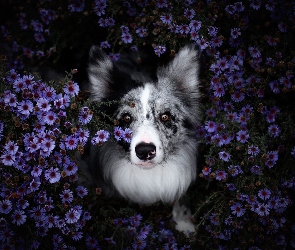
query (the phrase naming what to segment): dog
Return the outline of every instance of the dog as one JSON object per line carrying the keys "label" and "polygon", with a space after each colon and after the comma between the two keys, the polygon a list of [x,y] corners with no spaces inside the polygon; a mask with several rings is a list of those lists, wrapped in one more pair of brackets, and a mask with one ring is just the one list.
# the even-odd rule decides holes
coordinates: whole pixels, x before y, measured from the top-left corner
{"label": "dog", "polygon": [[[92,102],[102,102],[116,100],[118,104],[107,110],[112,119],[117,121],[122,128],[128,128],[133,132],[130,144],[113,141],[108,141],[99,146],[91,146],[88,155],[82,155],[79,165],[86,176],[87,182],[102,188],[103,194],[107,197],[122,197],[134,203],[149,205],[160,201],[164,203],[174,204],[173,216],[181,231],[194,231],[193,225],[182,216],[187,209],[176,203],[196,178],[197,154],[196,128],[200,121],[200,98],[198,52],[194,45],[187,45],[180,50],[168,64],[160,66],[152,73],[141,66],[136,57],[129,55],[122,55],[118,61],[112,61],[99,47],[94,46],[90,49],[88,71],[90,97]],[[181,224],[185,224],[183,230]]]}

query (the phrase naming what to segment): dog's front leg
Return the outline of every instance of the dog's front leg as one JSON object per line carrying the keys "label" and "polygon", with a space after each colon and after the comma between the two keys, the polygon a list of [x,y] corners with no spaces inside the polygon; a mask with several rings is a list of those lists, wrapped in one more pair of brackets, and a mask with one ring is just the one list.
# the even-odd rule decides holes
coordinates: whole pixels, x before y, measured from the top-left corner
{"label": "dog's front leg", "polygon": [[175,228],[179,231],[183,232],[188,238],[189,234],[195,232],[195,227],[191,220],[191,213],[190,209],[183,205],[180,205],[179,202],[176,202],[173,207],[173,209],[172,213],[173,219],[176,223],[176,224]]}

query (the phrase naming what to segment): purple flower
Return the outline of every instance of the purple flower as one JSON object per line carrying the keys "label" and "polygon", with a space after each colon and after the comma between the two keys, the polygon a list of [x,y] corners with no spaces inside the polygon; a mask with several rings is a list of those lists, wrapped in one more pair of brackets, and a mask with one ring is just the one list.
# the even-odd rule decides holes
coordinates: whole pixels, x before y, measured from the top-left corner
{"label": "purple flower", "polygon": [[132,43],[133,40],[131,34],[129,33],[123,33],[121,36],[122,41],[125,43]]}
{"label": "purple flower", "polygon": [[25,115],[29,115],[33,110],[33,103],[31,101],[27,100],[24,100],[19,103],[18,104],[18,110],[21,114]]}
{"label": "purple flower", "polygon": [[99,144],[105,142],[109,139],[110,133],[107,131],[103,130],[99,130],[99,132],[98,130],[93,138],[92,137],[91,143],[95,145],[95,144]]}
{"label": "purple flower", "polygon": [[0,213],[7,214],[11,211],[12,207],[12,204],[10,200],[2,200],[4,201],[0,201]]}
{"label": "purple flower", "polygon": [[188,19],[192,19],[195,15],[195,11],[192,9],[185,9],[184,13],[184,17],[185,15]]}
{"label": "purple flower", "polygon": [[103,49],[109,48],[112,46],[106,41],[104,41],[100,43],[100,47],[105,48]]}
{"label": "purple flower", "polygon": [[61,173],[60,175],[59,170],[60,169],[56,168],[51,167],[51,168],[45,171],[45,179],[51,183],[55,183],[59,181],[61,177]]}
{"label": "purple flower", "polygon": [[248,147],[248,154],[255,156],[257,156],[258,155],[260,151],[258,147],[253,145],[252,145]]}
{"label": "purple flower", "polygon": [[166,14],[161,16],[160,15],[160,19],[163,23],[168,25],[171,24],[172,20],[172,15],[170,14]]}
{"label": "purple flower", "polygon": [[122,135],[123,140],[127,143],[131,143],[132,136],[132,132],[131,129],[127,128],[124,130],[123,137]]}
{"label": "purple flower", "polygon": [[236,186],[232,183],[227,183],[226,185],[229,190],[232,191],[236,190]]}
{"label": "purple flower", "polygon": [[244,93],[239,91],[235,91],[232,95],[231,93],[231,99],[235,102],[240,102],[244,100],[245,96],[245,95]]}
{"label": "purple flower", "polygon": [[72,150],[76,148],[78,144],[78,140],[75,136],[71,135],[68,136],[67,135],[64,141],[65,145],[65,147],[68,149]]}
{"label": "purple flower", "polygon": [[40,43],[46,42],[45,41],[45,39],[42,33],[35,33],[34,36],[35,40]]}
{"label": "purple flower", "polygon": [[261,55],[261,53],[259,49],[255,47],[249,47],[249,51],[250,55],[254,58],[259,58]]}
{"label": "purple flower", "polygon": [[266,200],[270,198],[271,192],[269,189],[265,188],[264,189],[260,189],[258,192],[258,197],[262,199],[262,200]]}
{"label": "purple flower", "polygon": [[88,192],[86,188],[82,186],[78,186],[76,189],[77,195],[78,196],[81,198],[82,198],[88,194]]}
{"label": "purple flower", "polygon": [[240,203],[237,202],[233,204],[230,208],[232,212],[232,214],[237,215],[235,216],[240,217],[244,215],[245,211],[245,210]]}
{"label": "purple flower", "polygon": [[117,141],[119,141],[123,138],[124,132],[124,130],[120,127],[116,126],[114,129],[114,136]]}
{"label": "purple flower", "polygon": [[195,20],[191,20],[189,24],[189,26],[192,31],[196,31],[200,30],[201,26],[202,26],[202,22],[200,21]]}
{"label": "purple flower", "polygon": [[42,111],[49,111],[51,109],[51,105],[48,100],[42,97],[38,99],[37,104],[38,108]]}
{"label": "purple flower", "polygon": [[220,159],[224,161],[228,162],[231,156],[230,154],[224,151],[222,151],[218,153]]}
{"label": "purple flower", "polygon": [[279,125],[272,124],[274,125],[270,125],[268,128],[268,132],[272,138],[273,136],[274,138],[279,136],[280,132],[280,130],[278,126]]}
{"label": "purple flower", "polygon": [[24,211],[22,210],[16,210],[11,216],[12,220],[12,224],[13,223],[19,226],[20,225],[25,223],[26,221],[26,217],[28,216],[26,216]]}
{"label": "purple flower", "polygon": [[57,118],[56,112],[55,114],[54,112],[50,110],[51,111],[45,112],[43,113],[42,116],[44,120],[45,123],[49,125],[53,125],[55,122]]}
{"label": "purple flower", "polygon": [[227,173],[226,172],[221,170],[218,170],[215,172],[216,176],[216,180],[217,180],[221,181],[226,180],[227,176]]}
{"label": "purple flower", "polygon": [[69,95],[70,96],[74,96],[78,95],[79,91],[79,85],[75,82],[72,81],[68,81],[64,87],[63,89],[65,94]]}
{"label": "purple flower", "polygon": [[253,165],[255,166],[252,166],[250,170],[251,172],[251,173],[259,175],[261,174],[261,167],[257,165]]}
{"label": "purple flower", "polygon": [[15,95],[15,94],[9,92],[9,93],[4,95],[4,103],[9,106],[12,107],[16,107],[17,105],[17,99]]}
{"label": "purple flower", "polygon": [[211,168],[206,166],[206,168],[205,166],[202,170],[202,173],[206,176],[210,174],[211,172]]}
{"label": "purple flower", "polygon": [[156,6],[159,8],[164,8],[168,6],[168,5],[166,0],[157,0],[156,2]]}
{"label": "purple flower", "polygon": [[60,195],[59,195],[62,200],[63,203],[69,202],[69,203],[73,201],[73,192],[68,189],[65,190],[64,189]]}
{"label": "purple flower", "polygon": [[0,159],[2,163],[3,164],[7,166],[12,166],[14,163],[16,159],[15,160],[15,155],[10,153],[11,152],[6,152],[0,156]]}
{"label": "purple flower", "polygon": [[156,55],[160,57],[161,54],[165,53],[166,49],[166,47],[164,46],[158,45],[154,47],[154,51]]}
{"label": "purple flower", "polygon": [[228,170],[231,174],[233,176],[237,176],[239,174],[243,173],[243,172],[240,166],[239,165],[235,165],[234,167],[234,165],[230,165],[228,168]]}
{"label": "purple flower", "polygon": [[261,216],[268,216],[269,214],[269,208],[267,204],[259,203],[258,204],[258,205],[255,210],[256,213]]}
{"label": "purple flower", "polygon": [[248,138],[249,138],[249,134],[245,131],[244,130],[240,130],[237,134],[237,135],[236,137],[239,142],[243,143],[247,142]]}
{"label": "purple flower", "polygon": [[206,131],[210,133],[215,132],[216,128],[216,123],[212,121],[206,121],[205,125],[205,129],[208,130]]}
{"label": "purple flower", "polygon": [[139,37],[144,37],[148,36],[148,29],[143,27],[143,26],[137,29],[136,30],[136,35],[137,33]]}
{"label": "purple flower", "polygon": [[65,218],[66,223],[71,224],[76,223],[79,219],[81,215],[80,211],[76,209],[72,208],[66,213]]}
{"label": "purple flower", "polygon": [[78,140],[80,144],[85,145],[88,140],[90,132],[88,130],[84,130],[81,128],[77,130],[74,135]]}
{"label": "purple flower", "polygon": [[285,33],[286,31],[287,33],[287,26],[284,22],[280,22],[278,25],[278,27],[280,31]]}

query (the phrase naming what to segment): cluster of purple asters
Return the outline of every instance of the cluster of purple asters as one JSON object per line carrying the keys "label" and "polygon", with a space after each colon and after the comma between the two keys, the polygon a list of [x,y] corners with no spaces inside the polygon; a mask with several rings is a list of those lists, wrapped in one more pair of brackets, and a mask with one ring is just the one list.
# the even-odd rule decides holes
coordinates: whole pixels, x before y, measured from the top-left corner
{"label": "cluster of purple asters", "polygon": [[[65,238],[71,238],[74,242],[82,239],[84,235],[83,229],[87,221],[91,219],[91,215],[81,206],[83,198],[89,193],[86,188],[77,185],[78,175],[78,168],[72,153],[82,148],[90,138],[90,132],[85,126],[90,123],[94,113],[86,106],[80,108],[77,116],[73,117],[73,106],[77,105],[75,99],[80,91],[77,83],[71,80],[66,80],[60,94],[55,88],[37,79],[31,75],[20,75],[15,70],[11,70],[1,83],[5,89],[0,98],[1,113],[0,128],[0,170],[1,174],[0,209],[0,232],[1,248],[12,247],[17,247],[22,244],[22,237],[26,237],[26,234],[22,235],[14,232],[19,226],[30,227],[30,231],[38,236],[33,242],[29,238],[26,246],[32,249],[38,248],[44,237],[50,235],[53,230],[57,233],[53,235],[51,243],[55,249],[65,245]],[[115,127],[114,134],[115,138],[130,143],[132,133],[129,128],[124,130],[119,127]],[[98,131],[92,140],[101,143],[110,137],[108,131]]]}
{"label": "cluster of purple asters", "polygon": [[[205,119],[198,129],[197,134],[205,160],[200,175],[210,188],[201,191],[205,201],[197,201],[196,223],[199,228],[195,242],[212,249],[233,249],[242,246],[246,249],[270,249],[295,247],[294,236],[295,226],[286,213],[293,202],[290,195],[295,187],[294,174],[295,154],[293,101],[294,91],[294,41],[289,37],[295,25],[295,6],[293,1],[265,1],[257,0],[220,2],[187,0],[182,2],[165,0],[145,1],[124,1],[119,4],[103,0],[86,1],[78,0],[69,0],[65,9],[73,16],[86,18],[96,16],[98,30],[109,31],[99,41],[101,47],[107,51],[113,60],[117,60],[120,54],[114,54],[118,48],[127,47],[135,51],[141,45],[153,46],[155,54],[160,56],[168,52],[171,56],[186,43],[194,43],[200,48],[201,76],[206,81]],[[98,248],[98,241],[81,230],[90,214],[83,210],[77,201],[88,193],[82,186],[76,189],[72,185],[77,181],[77,168],[71,155],[75,150],[79,151],[89,139],[98,145],[110,139],[110,132],[102,128],[91,138],[86,126],[92,121],[93,113],[88,107],[79,107],[77,123],[67,118],[75,111],[71,103],[79,91],[75,82],[67,81],[61,93],[30,76],[19,76],[12,70],[5,80],[11,90],[6,90],[1,98],[4,114],[12,113],[14,118],[0,123],[2,178],[1,191],[1,228],[0,239],[4,247],[14,240],[21,245],[21,239],[16,237],[14,229],[30,222],[42,239],[53,227],[57,233],[51,238],[55,248],[66,248],[65,236],[77,241],[83,238],[90,249]],[[39,50],[54,33],[49,27],[58,18],[63,8],[56,9],[40,7],[34,18],[23,12],[18,14],[21,31],[32,31],[37,47],[36,51],[19,44],[20,39],[11,39],[14,52],[22,52],[26,58],[43,58],[55,52],[55,47]],[[124,229],[132,240],[129,249],[157,248],[149,242],[156,235],[161,243],[161,235],[171,243],[165,248],[176,249],[176,242],[171,233],[165,230],[161,233],[141,222],[141,217],[137,215],[128,219],[114,219],[114,226]],[[113,134],[116,140],[129,143],[132,134],[130,130],[115,127]],[[42,188],[45,184],[50,187],[59,185],[57,199],[64,205],[57,208],[55,198],[46,188]],[[1,26],[2,35],[10,40],[11,35],[5,26]],[[113,237],[104,239],[115,248],[118,243]],[[22,68],[22,62],[17,59],[10,66]],[[30,248],[38,248],[39,240],[35,240]],[[23,135],[19,140],[14,135],[15,131]],[[42,1],[39,5],[48,4],[52,1]]]}
{"label": "cluster of purple asters", "polygon": [[[143,218],[140,214],[136,214],[128,218],[117,218],[113,220],[113,224],[116,228],[116,230],[122,230],[126,237],[131,243],[130,245],[131,249],[136,249],[141,250],[158,248],[166,250],[173,249],[186,250],[192,247],[184,245],[186,246],[179,247],[173,232],[170,230],[165,228],[165,223],[161,220],[158,225],[144,224],[142,220]],[[105,238],[104,240],[108,242],[110,245],[115,246],[117,245],[113,238]]]}

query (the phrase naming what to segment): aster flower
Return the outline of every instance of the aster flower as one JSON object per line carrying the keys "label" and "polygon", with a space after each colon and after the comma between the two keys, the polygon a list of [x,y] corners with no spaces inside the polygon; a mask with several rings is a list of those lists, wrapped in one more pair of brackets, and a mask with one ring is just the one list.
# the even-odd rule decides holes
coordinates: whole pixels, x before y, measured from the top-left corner
{"label": "aster flower", "polygon": [[4,200],[0,201],[0,213],[4,214],[8,214],[12,209],[12,204],[10,200]]}
{"label": "aster flower", "polygon": [[107,131],[103,130],[99,130],[99,132],[98,130],[93,138],[92,137],[91,143],[95,145],[96,144],[102,143],[107,141],[109,139],[110,133]]}
{"label": "aster flower", "polygon": [[121,38],[124,43],[132,43],[133,39],[132,40],[132,35],[131,34],[126,32],[127,33],[122,33]]}
{"label": "aster flower", "polygon": [[189,19],[193,19],[195,15],[195,11],[192,9],[185,9],[184,13],[185,14],[183,15]]}
{"label": "aster flower", "polygon": [[136,29],[136,35],[137,33],[139,37],[144,37],[148,36],[148,29],[142,26],[143,27],[138,27],[140,28]]}
{"label": "aster flower", "polygon": [[228,162],[231,157],[232,156],[228,153],[224,151],[222,151],[218,153],[220,159],[226,162]]}
{"label": "aster flower", "polygon": [[17,107],[19,112],[21,113],[19,114],[26,115],[30,115],[30,114],[33,110],[33,103],[31,101],[27,100],[22,100],[24,101],[19,102]]}
{"label": "aster flower", "polygon": [[260,189],[258,193],[258,197],[262,199],[263,200],[267,200],[269,199],[271,195],[271,191],[269,189],[265,188],[264,189]]}
{"label": "aster flower", "polygon": [[268,128],[268,132],[272,138],[273,136],[274,138],[279,136],[280,132],[280,130],[278,126],[279,125],[274,124],[272,126],[271,124]]}
{"label": "aster flower", "polygon": [[51,111],[45,112],[43,112],[42,116],[44,120],[43,120],[46,124],[51,125],[53,125],[55,122],[57,118],[57,117],[56,113],[50,110]]}
{"label": "aster flower", "polygon": [[261,57],[261,53],[259,49],[255,47],[249,47],[249,49],[248,49],[250,54],[253,58],[257,58]]}
{"label": "aster flower", "polygon": [[16,159],[14,154],[10,154],[12,153],[6,151],[5,153],[0,156],[1,163],[5,165],[6,166],[12,166],[14,163]]}
{"label": "aster flower", "polygon": [[202,22],[197,20],[191,20],[189,24],[190,29],[193,31],[199,31],[202,26]]}
{"label": "aster flower", "polygon": [[78,140],[75,136],[71,135],[68,136],[67,135],[64,141],[66,149],[68,149],[72,150],[76,148],[78,144]]}
{"label": "aster flower", "polygon": [[37,104],[38,108],[42,111],[49,111],[51,109],[51,105],[48,100],[42,97],[38,99]]}
{"label": "aster flower", "polygon": [[237,202],[233,204],[230,208],[232,212],[232,214],[237,215],[235,216],[240,217],[244,215],[245,211],[245,210],[240,203]]}
{"label": "aster flower", "polygon": [[88,194],[88,192],[86,188],[82,186],[78,186],[76,189],[77,195],[81,198],[82,198]]}
{"label": "aster flower", "polygon": [[257,208],[255,210],[256,213],[261,216],[268,216],[269,214],[269,209],[268,205],[263,203],[259,203]]}
{"label": "aster flower", "polygon": [[66,172],[67,176],[71,176],[75,174],[76,174],[77,170],[78,172],[78,167],[76,163],[72,161],[71,161],[64,163],[64,167],[63,170]]}
{"label": "aster flower", "polygon": [[166,0],[157,0],[156,2],[156,6],[159,8],[164,8],[168,6],[168,5]]}
{"label": "aster flower", "polygon": [[15,94],[8,92],[10,93],[5,94],[4,97],[4,103],[7,105],[11,107],[16,107],[17,105],[17,99]]}
{"label": "aster flower", "polygon": [[245,96],[245,95],[244,93],[239,91],[235,91],[232,95],[231,93],[231,99],[235,102],[240,102],[244,100]]}
{"label": "aster flower", "polygon": [[60,172],[59,174],[59,170],[60,169],[56,168],[51,167],[51,168],[45,171],[45,179],[51,183],[55,183],[59,181],[61,177]]}
{"label": "aster flower", "polygon": [[72,208],[66,213],[65,218],[66,223],[71,224],[76,223],[79,219],[81,215],[81,213],[76,209]]}
{"label": "aster flower", "polygon": [[249,138],[249,133],[248,135],[247,131],[241,130],[237,133],[236,137],[239,142],[243,143],[247,142]]}
{"label": "aster flower", "polygon": [[41,43],[45,42],[45,39],[42,33],[35,33],[34,36],[35,40],[39,43]]}
{"label": "aster flower", "polygon": [[236,186],[232,183],[227,183],[226,185],[230,192],[231,191],[235,191],[236,190]]}
{"label": "aster flower", "polygon": [[129,143],[131,143],[132,135],[132,131],[128,128],[127,127],[124,131],[122,138],[123,138],[124,142]]}
{"label": "aster flower", "polygon": [[72,81],[68,81],[65,85],[63,89],[65,94],[69,95],[71,98],[71,96],[75,96],[78,95],[79,91],[79,87],[77,83]]}
{"label": "aster flower", "polygon": [[120,127],[116,126],[114,129],[114,136],[117,141],[119,141],[123,138],[124,132],[124,130]]}
{"label": "aster flower", "polygon": [[231,165],[228,167],[228,171],[230,172],[233,177],[238,175],[239,174],[243,173],[243,172],[240,166],[238,165]]}
{"label": "aster flower", "polygon": [[26,217],[28,216],[26,216],[24,211],[22,210],[17,210],[11,215],[12,223],[13,223],[19,226],[20,225],[24,224],[26,221]]}
{"label": "aster flower", "polygon": [[160,57],[160,55],[166,52],[166,47],[164,46],[158,45],[154,47],[154,51],[156,55]]}
{"label": "aster flower", "polygon": [[252,145],[248,147],[248,154],[255,156],[257,156],[258,155],[260,151],[258,147],[253,145]]}
{"label": "aster flower", "polygon": [[210,174],[211,172],[211,168],[207,166],[206,166],[202,169],[202,173],[206,176]]}
{"label": "aster flower", "polygon": [[160,15],[160,19],[163,23],[168,25],[171,24],[172,20],[172,15],[170,14],[166,14],[161,16]]}
{"label": "aster flower", "polygon": [[63,203],[67,203],[65,202],[71,203],[73,200],[73,192],[68,189],[65,190],[64,189],[60,195],[59,195],[62,200]]}
{"label": "aster flower", "polygon": [[223,181],[221,180],[226,180],[227,178],[227,173],[226,172],[221,170],[218,170],[215,172],[216,176],[216,180]]}
{"label": "aster flower", "polygon": [[217,127],[215,122],[211,121],[206,121],[205,124],[205,128],[207,131],[207,132],[211,133],[215,132],[216,128]]}

